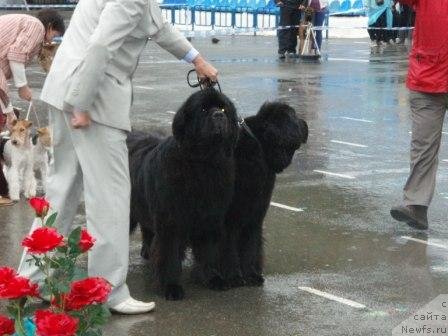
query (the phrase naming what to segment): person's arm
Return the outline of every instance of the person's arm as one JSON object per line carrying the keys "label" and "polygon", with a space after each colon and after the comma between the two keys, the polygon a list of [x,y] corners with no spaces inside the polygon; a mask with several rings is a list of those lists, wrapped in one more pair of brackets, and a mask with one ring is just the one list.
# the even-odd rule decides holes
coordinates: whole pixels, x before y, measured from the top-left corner
{"label": "person's arm", "polygon": [[150,38],[160,46],[169,52],[177,58],[182,59],[190,63],[193,63],[200,78],[208,78],[216,82],[218,72],[213,66],[208,63],[182,34],[177,30],[163,17],[159,6],[156,0],[149,0],[149,6],[150,14],[153,20],[154,27],[151,27],[150,34]]}
{"label": "person's arm", "polygon": [[107,2],[102,12],[97,26],[89,41],[89,44],[85,55],[83,61],[73,77],[73,82],[65,97],[65,103],[75,107],[79,111],[88,111],[98,93],[101,82],[104,78],[106,70],[110,61],[114,56],[115,52],[120,48],[129,34],[136,28],[147,9],[148,0],[112,0]]}
{"label": "person's arm", "polygon": [[24,22],[15,41],[10,47],[7,54],[7,58],[13,75],[16,86],[19,90],[19,94],[20,98],[30,101],[32,98],[32,93],[27,84],[25,69],[25,64],[29,59],[32,52],[43,42],[45,30],[41,23],[33,20],[29,20]]}
{"label": "person's arm", "polygon": [[9,62],[10,67],[13,77],[15,85],[18,90],[20,98],[29,101],[33,100],[32,99],[32,92],[28,85],[25,69],[25,64],[13,61]]}

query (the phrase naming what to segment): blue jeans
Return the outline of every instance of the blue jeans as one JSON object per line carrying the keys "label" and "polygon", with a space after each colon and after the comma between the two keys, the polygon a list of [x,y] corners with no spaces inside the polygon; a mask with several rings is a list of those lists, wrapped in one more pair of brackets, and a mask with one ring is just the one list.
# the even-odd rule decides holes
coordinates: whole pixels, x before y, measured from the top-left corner
{"label": "blue jeans", "polygon": [[[313,26],[318,27],[319,27],[323,26],[325,19],[327,11],[325,8],[324,10],[315,12],[314,15],[313,22]],[[317,44],[318,44],[319,49],[321,49],[322,41],[322,30],[316,30],[315,32]]]}

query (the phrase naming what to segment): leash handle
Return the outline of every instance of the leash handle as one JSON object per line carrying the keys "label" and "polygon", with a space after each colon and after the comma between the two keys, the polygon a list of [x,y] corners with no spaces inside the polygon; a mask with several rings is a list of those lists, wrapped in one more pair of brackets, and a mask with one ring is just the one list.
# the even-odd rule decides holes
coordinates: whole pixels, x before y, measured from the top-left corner
{"label": "leash handle", "polygon": [[27,114],[25,120],[29,120],[30,114],[33,107],[33,101],[31,100],[29,104],[28,111],[27,109]]}
{"label": "leash handle", "polygon": [[[219,81],[213,81],[208,78],[202,79],[199,78],[195,69],[193,69],[187,72],[187,82],[190,87],[194,88],[198,88],[199,86],[200,90],[203,90],[208,88],[212,88],[216,86],[217,86],[219,92],[223,93],[222,92]],[[191,74],[194,74],[192,73],[196,73],[196,77],[197,81],[196,83],[192,83],[191,78]]]}

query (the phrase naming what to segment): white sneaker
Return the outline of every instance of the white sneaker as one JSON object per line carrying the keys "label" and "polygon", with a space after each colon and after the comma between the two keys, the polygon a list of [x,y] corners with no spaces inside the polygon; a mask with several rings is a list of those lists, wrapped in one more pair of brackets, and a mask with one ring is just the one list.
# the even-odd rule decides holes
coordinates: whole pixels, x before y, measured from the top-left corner
{"label": "white sneaker", "polygon": [[146,302],[138,301],[130,297],[122,302],[110,308],[111,312],[119,314],[131,315],[142,314],[150,312],[154,310],[155,306],[155,302]]}

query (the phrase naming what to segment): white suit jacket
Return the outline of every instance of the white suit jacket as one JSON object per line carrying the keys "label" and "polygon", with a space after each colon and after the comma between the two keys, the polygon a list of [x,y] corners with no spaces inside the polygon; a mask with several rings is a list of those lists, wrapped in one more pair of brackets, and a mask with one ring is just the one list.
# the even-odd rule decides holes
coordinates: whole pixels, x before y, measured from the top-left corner
{"label": "white suit jacket", "polygon": [[43,88],[41,99],[51,105],[61,110],[68,106],[76,107],[81,110],[89,111],[93,120],[102,124],[125,130],[130,130],[129,112],[132,100],[132,77],[137,65],[139,56],[150,38],[179,59],[184,58],[193,47],[180,32],[176,30],[163,17],[156,0],[80,0],[75,10],[61,45],[58,50]]}

